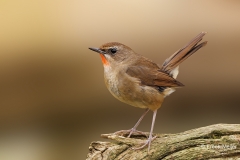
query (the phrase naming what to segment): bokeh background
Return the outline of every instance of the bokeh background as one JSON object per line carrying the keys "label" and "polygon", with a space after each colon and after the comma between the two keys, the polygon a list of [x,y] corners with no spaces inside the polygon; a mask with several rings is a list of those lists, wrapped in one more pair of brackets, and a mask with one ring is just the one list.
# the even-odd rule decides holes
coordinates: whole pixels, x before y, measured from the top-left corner
{"label": "bokeh background", "polygon": [[[138,0],[126,1],[94,0],[90,1],[76,0],[65,1],[61,0],[0,0],[0,7],[0,155],[0,159],[10,160],[79,160],[85,159],[88,152],[89,145],[92,141],[101,140],[100,134],[113,132],[123,129],[130,129],[145,110],[132,107],[122,103],[112,97],[106,88],[103,79],[103,68],[99,56],[87,47],[97,47],[106,42],[116,41],[127,45],[137,52],[151,59],[160,64],[173,53],[202,31],[209,32],[203,39],[209,41],[208,45],[191,57],[181,65],[178,80],[186,85],[167,98],[158,113],[154,132],[163,133],[175,133],[195,128],[218,123],[240,123],[240,70],[240,0],[209,0],[195,1],[188,0],[176,1],[156,0],[148,1]],[[149,113],[137,129],[149,132],[153,113]]]}

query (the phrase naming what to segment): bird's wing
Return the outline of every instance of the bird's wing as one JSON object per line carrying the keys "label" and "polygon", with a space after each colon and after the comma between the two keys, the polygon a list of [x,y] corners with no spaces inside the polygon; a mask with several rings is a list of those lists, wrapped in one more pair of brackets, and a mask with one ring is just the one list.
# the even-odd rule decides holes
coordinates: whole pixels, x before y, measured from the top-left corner
{"label": "bird's wing", "polygon": [[[132,77],[138,78],[141,82],[144,85],[151,86],[171,87],[177,87],[184,86],[184,85],[166,73],[160,71],[159,67],[153,67],[149,67],[145,65],[137,65],[129,67],[128,68],[126,72],[126,73]],[[152,66],[156,65],[154,64],[152,64]]]}

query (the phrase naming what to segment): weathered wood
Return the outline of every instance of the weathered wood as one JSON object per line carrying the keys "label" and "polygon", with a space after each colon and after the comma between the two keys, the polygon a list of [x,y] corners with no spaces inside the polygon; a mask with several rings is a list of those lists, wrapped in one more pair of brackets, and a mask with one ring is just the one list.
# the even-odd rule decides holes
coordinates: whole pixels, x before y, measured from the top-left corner
{"label": "weathered wood", "polygon": [[171,159],[175,160],[180,159],[210,159],[214,160],[227,159],[240,159],[240,124],[217,124],[213,125],[194,129],[180,133],[174,134],[154,134],[158,137],[152,142],[150,152],[147,152],[147,147],[141,150],[133,150],[132,147],[138,146],[146,141],[146,136],[137,134],[133,134],[130,139],[123,136],[111,134],[103,134],[102,137],[114,140],[114,142],[100,142],[98,141],[90,143],[89,152],[87,156],[87,160],[150,160],[161,160],[159,159],[167,160]]}

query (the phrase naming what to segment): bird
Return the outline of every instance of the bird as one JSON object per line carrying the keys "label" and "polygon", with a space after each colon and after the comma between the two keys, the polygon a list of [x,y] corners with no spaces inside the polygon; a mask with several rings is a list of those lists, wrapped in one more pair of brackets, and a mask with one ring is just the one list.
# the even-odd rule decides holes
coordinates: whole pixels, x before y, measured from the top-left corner
{"label": "bird", "polygon": [[148,137],[144,144],[139,147],[132,148],[134,149],[140,149],[144,148],[148,145],[148,154],[150,150],[151,143],[157,136],[153,137],[153,131],[156,117],[158,109],[160,108],[165,98],[174,92],[178,88],[185,86],[176,79],[178,75],[179,71],[179,65],[198,50],[207,44],[207,41],[201,42],[206,32],[202,32],[199,34],[183,47],[175,52],[170,57],[166,59],[162,65],[157,64],[151,60],[135,52],[129,47],[123,44],[116,42],[112,42],[106,43],[102,45],[98,48],[90,47],[89,49],[96,52],[100,54],[100,55],[104,70],[104,80],[107,88],[114,97],[120,101],[132,106],[140,108],[147,109],[146,110],[134,126],[134,127],[128,130],[121,130],[114,133],[116,134],[123,133],[127,133],[129,138],[134,132],[144,133],[143,132],[136,130],[138,126],[146,114],[151,110],[153,114],[152,122],[150,132]]}

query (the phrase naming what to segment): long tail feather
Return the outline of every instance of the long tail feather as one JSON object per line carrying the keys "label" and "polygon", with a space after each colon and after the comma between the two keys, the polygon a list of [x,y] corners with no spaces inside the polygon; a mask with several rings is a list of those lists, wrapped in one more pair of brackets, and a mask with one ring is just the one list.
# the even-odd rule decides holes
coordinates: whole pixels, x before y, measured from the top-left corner
{"label": "long tail feather", "polygon": [[179,50],[177,51],[167,59],[164,62],[162,66],[162,70],[168,73],[169,73],[177,67],[181,63],[189,57],[198,50],[207,44],[207,41],[203,42],[199,44],[198,44],[202,39],[206,32],[202,32],[192,40],[185,46]]}

